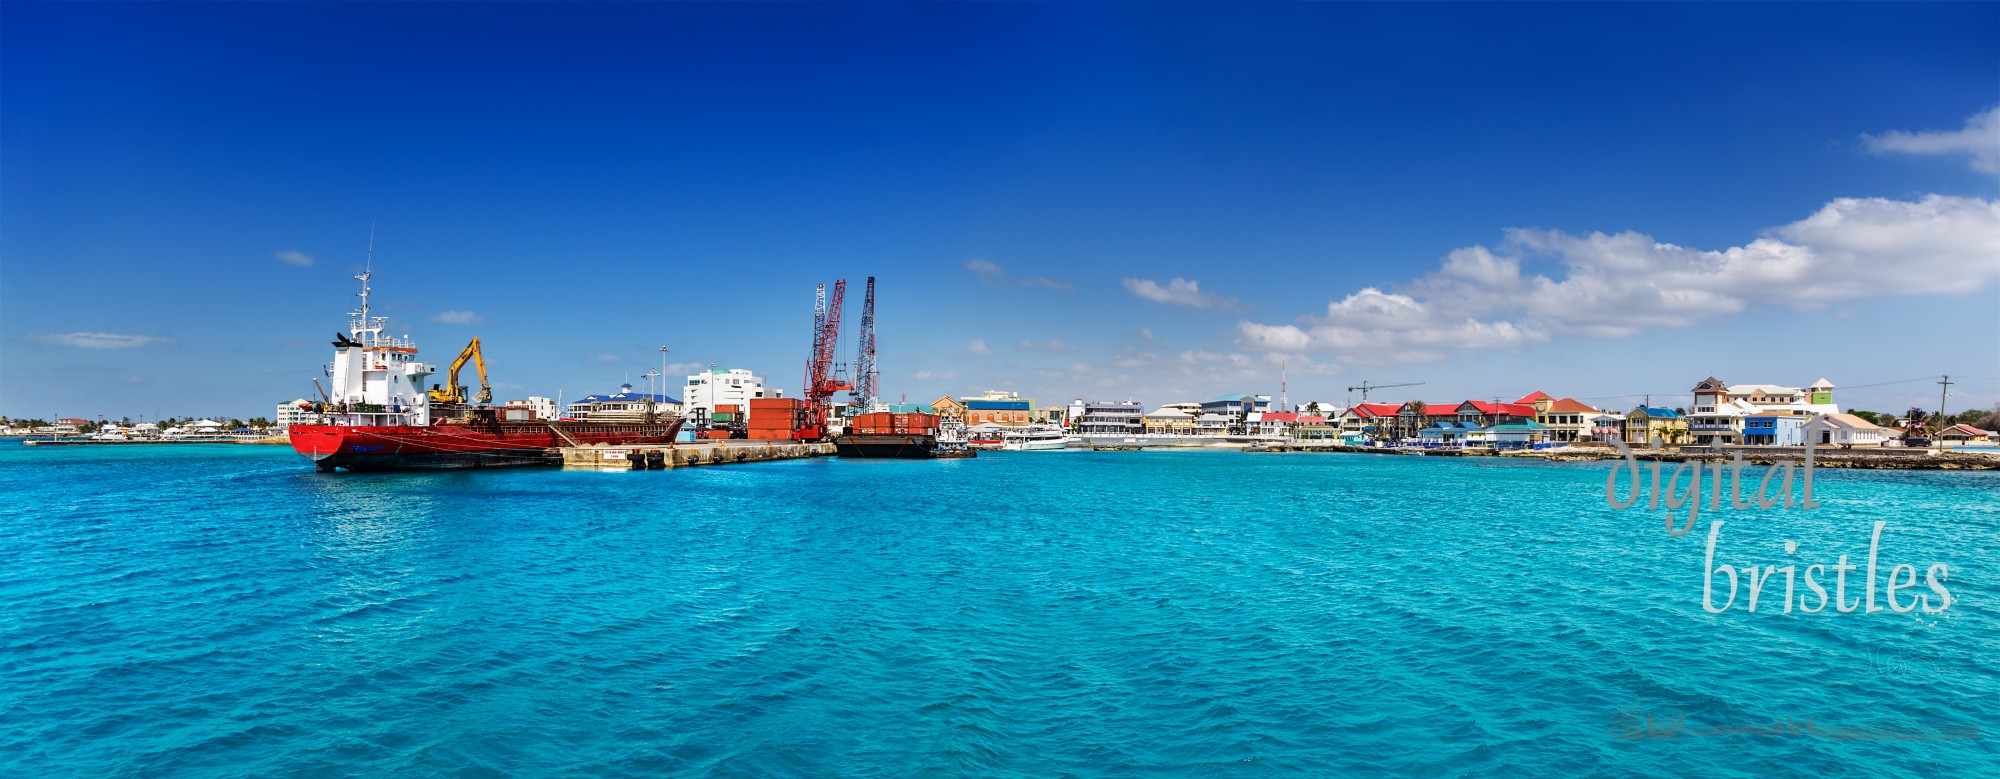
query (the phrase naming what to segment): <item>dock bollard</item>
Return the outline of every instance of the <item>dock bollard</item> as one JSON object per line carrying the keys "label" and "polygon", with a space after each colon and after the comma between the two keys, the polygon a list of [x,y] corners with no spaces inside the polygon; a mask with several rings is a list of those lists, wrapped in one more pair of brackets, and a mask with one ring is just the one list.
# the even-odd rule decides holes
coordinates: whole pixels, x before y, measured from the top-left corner
{"label": "dock bollard", "polygon": [[645,453],[645,461],[647,469],[664,469],[666,466],[666,456],[664,452],[659,450],[651,450]]}

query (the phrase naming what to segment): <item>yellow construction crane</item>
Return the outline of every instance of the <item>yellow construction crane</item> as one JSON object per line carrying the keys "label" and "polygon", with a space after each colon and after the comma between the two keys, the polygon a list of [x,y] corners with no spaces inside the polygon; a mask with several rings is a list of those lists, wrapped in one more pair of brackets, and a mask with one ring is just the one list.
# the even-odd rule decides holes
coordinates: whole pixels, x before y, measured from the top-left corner
{"label": "yellow construction crane", "polygon": [[492,399],[479,338],[474,337],[453,362],[448,370],[445,386],[441,388],[434,384],[428,395],[432,403],[462,404],[466,402],[466,392],[467,388],[458,384],[459,372],[468,360],[474,363],[478,372],[481,388],[473,399],[474,403],[490,403]]}

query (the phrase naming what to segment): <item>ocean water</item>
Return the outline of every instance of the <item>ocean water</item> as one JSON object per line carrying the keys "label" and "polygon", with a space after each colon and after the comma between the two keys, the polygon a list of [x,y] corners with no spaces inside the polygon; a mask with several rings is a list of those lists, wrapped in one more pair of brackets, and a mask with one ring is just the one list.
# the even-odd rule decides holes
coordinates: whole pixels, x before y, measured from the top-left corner
{"label": "ocean water", "polygon": [[[1491,459],[1219,452],[990,453],[973,460],[925,462],[810,460],[643,473],[536,470],[324,475],[275,446],[0,448],[0,775],[13,776],[1684,776],[2000,776],[2000,473],[1817,471],[1814,509],[1702,512],[1692,533],[1668,536],[1661,511],[1605,506],[1605,464],[1542,464]],[[1720,615],[1702,608],[1707,532],[1718,519],[1716,562],[1781,566],[1867,562],[1874,522],[1888,522],[1877,547],[1882,573],[1907,562],[1918,576],[1943,563],[1953,604],[1942,613],[1783,613],[1782,573],[1750,614],[1743,593]]]}

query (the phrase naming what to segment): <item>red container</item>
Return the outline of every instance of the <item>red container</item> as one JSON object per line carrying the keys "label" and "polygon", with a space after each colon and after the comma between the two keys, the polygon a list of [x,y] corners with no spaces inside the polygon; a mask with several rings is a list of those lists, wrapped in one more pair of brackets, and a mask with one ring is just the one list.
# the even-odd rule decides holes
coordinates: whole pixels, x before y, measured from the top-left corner
{"label": "red container", "polygon": [[739,404],[717,404],[713,410],[719,413],[736,413],[741,412],[742,408]]}

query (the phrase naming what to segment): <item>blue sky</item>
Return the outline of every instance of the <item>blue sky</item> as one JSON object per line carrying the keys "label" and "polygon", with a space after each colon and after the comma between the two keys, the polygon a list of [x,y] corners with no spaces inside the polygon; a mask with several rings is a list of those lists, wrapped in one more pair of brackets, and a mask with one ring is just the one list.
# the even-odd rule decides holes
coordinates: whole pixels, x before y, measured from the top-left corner
{"label": "blue sky", "polygon": [[[678,375],[699,364],[750,368],[796,391],[807,354],[813,283],[850,280],[849,317],[858,321],[861,279],[877,275],[883,389],[915,399],[1008,388],[1044,401],[1131,396],[1153,405],[1237,391],[1276,392],[1279,364],[1290,366],[1292,399],[1344,402],[1359,380],[1427,382],[1405,396],[1436,400],[1552,392],[1623,409],[1645,393],[1683,396],[1695,381],[1867,385],[1951,372],[1957,408],[2000,399],[2000,5],[784,5],[6,4],[0,19],[0,415],[259,415],[310,390],[351,299],[373,223],[378,304],[439,363],[480,335],[501,397],[602,392],[655,366],[664,343]],[[1865,409],[1936,405],[1936,385],[1910,381],[1838,396]]]}

